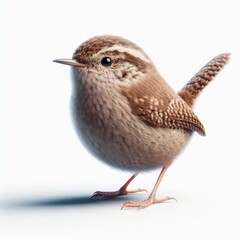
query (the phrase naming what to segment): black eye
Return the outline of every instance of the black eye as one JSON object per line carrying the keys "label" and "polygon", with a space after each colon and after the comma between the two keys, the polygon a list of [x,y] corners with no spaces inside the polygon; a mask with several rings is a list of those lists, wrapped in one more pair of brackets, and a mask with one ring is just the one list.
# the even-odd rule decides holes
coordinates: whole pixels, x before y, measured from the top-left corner
{"label": "black eye", "polygon": [[101,61],[101,64],[106,67],[110,66],[112,63],[112,59],[108,57],[104,57]]}

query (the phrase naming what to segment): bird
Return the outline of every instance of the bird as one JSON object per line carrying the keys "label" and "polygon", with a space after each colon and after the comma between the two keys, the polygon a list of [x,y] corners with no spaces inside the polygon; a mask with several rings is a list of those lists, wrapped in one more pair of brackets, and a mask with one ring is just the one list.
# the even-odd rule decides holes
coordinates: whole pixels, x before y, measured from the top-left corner
{"label": "bird", "polygon": [[76,131],[83,145],[98,159],[115,168],[128,171],[133,174],[119,190],[112,192],[96,191],[91,198],[98,197],[108,199],[123,195],[146,191],[145,189],[128,190],[128,186],[139,173],[150,170],[161,169],[157,181],[147,199],[143,201],[127,201],[122,205],[122,209],[135,208],[142,209],[155,204],[177,199],[168,196],[157,200],[157,191],[164,175],[175,159],[186,146],[194,132],[205,137],[205,128],[193,110],[194,103],[199,94],[215,77],[229,61],[230,53],[224,53],[215,57],[199,70],[179,92],[174,91],[160,74],[149,56],[136,44],[122,37],[110,35],[92,37],[80,45],[74,52],[72,58],[67,58],[53,60],[54,62],[71,66],[73,88],[71,101],[73,121]]}

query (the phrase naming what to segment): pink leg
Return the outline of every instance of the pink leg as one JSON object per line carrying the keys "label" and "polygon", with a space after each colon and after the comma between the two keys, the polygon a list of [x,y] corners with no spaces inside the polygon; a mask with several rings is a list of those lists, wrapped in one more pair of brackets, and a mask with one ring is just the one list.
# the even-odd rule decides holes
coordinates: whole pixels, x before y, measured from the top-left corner
{"label": "pink leg", "polygon": [[156,193],[160,183],[164,175],[168,168],[169,167],[163,167],[163,168],[152,191],[147,200],[138,202],[130,201],[125,202],[122,207],[122,209],[125,208],[133,208],[137,207],[138,209],[142,209],[147,207],[153,204],[158,203],[162,203],[169,200],[177,200],[173,197],[166,197],[162,199],[158,200],[156,198]]}
{"label": "pink leg", "polygon": [[148,192],[144,189],[138,189],[130,191],[126,189],[131,182],[138,174],[139,173],[135,173],[135,174],[131,176],[131,177],[118,191],[110,192],[105,192],[97,191],[93,194],[91,198],[97,197],[101,197],[103,199],[110,199],[119,196],[124,195],[131,194],[139,192],[144,192],[142,191]]}

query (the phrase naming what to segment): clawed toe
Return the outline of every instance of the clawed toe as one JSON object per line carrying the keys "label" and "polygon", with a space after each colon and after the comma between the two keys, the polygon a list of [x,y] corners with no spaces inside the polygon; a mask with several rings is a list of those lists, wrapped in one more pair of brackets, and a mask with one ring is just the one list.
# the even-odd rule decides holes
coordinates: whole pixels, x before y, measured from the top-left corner
{"label": "clawed toe", "polygon": [[96,197],[98,197],[102,199],[111,199],[115,197],[125,195],[132,194],[140,192],[147,192],[148,194],[148,191],[144,189],[139,189],[133,190],[127,191],[129,190],[123,189],[121,188],[120,190],[112,192],[107,192],[97,191],[91,196],[91,200],[92,199]]}
{"label": "clawed toe", "polygon": [[111,199],[117,196],[123,195],[118,191],[112,192],[106,192],[96,191],[91,197],[91,199],[98,197],[101,199]]}
{"label": "clawed toe", "polygon": [[145,208],[157,203],[161,203],[171,200],[173,200],[178,201],[173,197],[166,197],[162,199],[158,200],[153,197],[150,196],[147,200],[139,202],[129,201],[125,202],[122,207],[121,209],[132,208],[144,209]]}
{"label": "clawed toe", "polygon": [[127,191],[126,195],[127,194],[132,194],[140,192],[144,192],[148,193],[149,192],[145,189],[135,189],[137,190],[133,190]]}

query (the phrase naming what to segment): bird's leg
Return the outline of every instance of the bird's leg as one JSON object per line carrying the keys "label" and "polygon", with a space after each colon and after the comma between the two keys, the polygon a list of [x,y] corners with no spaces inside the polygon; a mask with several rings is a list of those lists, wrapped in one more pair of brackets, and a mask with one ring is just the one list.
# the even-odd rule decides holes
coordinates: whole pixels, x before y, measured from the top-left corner
{"label": "bird's leg", "polygon": [[147,207],[151,205],[157,203],[161,203],[170,200],[177,200],[173,197],[166,197],[162,199],[158,200],[156,198],[156,193],[160,183],[164,175],[168,168],[169,167],[163,167],[161,172],[153,189],[147,200],[138,202],[130,201],[125,202],[122,207],[122,209],[125,208],[135,208],[142,209]]}
{"label": "bird's leg", "polygon": [[131,176],[131,177],[118,191],[110,192],[104,192],[98,191],[93,194],[91,198],[97,197],[101,197],[103,199],[110,199],[118,196],[130,194],[139,192],[143,192],[143,191],[147,192],[147,190],[143,189],[129,190],[127,190],[127,188],[130,183],[138,174],[139,173],[136,173]]}

